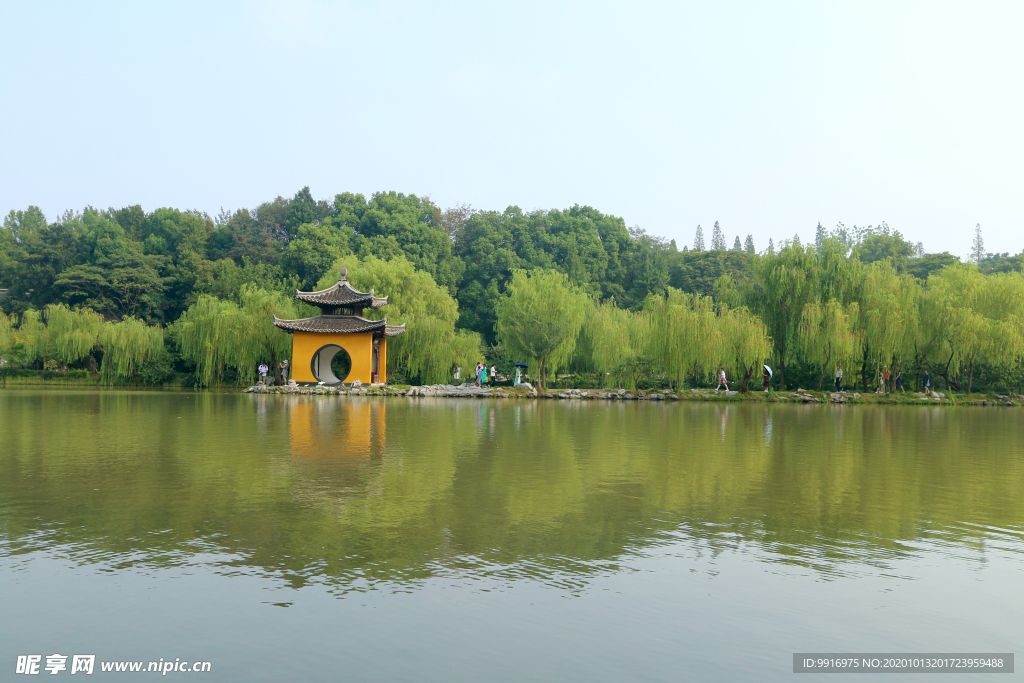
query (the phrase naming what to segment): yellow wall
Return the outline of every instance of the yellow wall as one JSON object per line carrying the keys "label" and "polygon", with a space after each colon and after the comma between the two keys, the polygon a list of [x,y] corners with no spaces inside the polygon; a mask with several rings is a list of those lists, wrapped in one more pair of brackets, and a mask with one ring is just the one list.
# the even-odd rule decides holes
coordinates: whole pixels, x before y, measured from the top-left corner
{"label": "yellow wall", "polygon": [[381,383],[387,383],[388,379],[387,370],[387,338],[385,337],[380,339],[379,348],[379,378]]}
{"label": "yellow wall", "polygon": [[[371,383],[372,333],[346,334],[334,334],[295,332],[293,335],[291,367],[292,371],[291,378],[298,382],[318,382],[311,371],[311,362],[315,353],[323,346],[335,344],[345,349],[350,354],[352,365],[351,372],[347,378],[338,378],[347,383],[351,383],[358,379],[365,384]],[[382,360],[383,358],[383,339],[382,341]],[[387,375],[381,374],[383,380]]]}

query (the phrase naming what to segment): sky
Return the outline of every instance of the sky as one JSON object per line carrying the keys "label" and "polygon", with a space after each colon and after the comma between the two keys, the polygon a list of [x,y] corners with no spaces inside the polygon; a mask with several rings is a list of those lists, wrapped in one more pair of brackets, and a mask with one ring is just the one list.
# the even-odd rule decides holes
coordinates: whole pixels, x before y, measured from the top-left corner
{"label": "sky", "polygon": [[251,207],[309,186],[316,199],[343,192],[395,191],[429,197],[442,208],[464,203],[483,210],[563,208],[585,204],[684,246],[719,220],[731,247],[734,237],[752,235],[758,249],[795,235],[812,240],[816,225],[877,225],[883,221],[929,251],[967,255],[978,223],[988,252],[1024,251],[1024,39],[1024,2],[620,2],[229,2],[0,2],[0,212],[39,205],[51,220],[67,209],[171,206],[208,211]]}

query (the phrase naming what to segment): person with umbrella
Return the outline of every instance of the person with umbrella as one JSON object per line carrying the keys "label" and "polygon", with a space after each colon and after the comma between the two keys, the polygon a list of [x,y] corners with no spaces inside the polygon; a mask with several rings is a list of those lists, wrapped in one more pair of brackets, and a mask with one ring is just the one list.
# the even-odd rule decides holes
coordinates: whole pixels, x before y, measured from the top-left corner
{"label": "person with umbrella", "polygon": [[766,365],[763,365],[764,371],[762,378],[762,383],[763,391],[767,392],[770,388],[770,380],[772,376],[772,371],[770,367]]}
{"label": "person with umbrella", "polygon": [[526,363],[518,362],[515,365],[515,380],[514,384],[518,384],[522,383],[522,373],[528,366]]}

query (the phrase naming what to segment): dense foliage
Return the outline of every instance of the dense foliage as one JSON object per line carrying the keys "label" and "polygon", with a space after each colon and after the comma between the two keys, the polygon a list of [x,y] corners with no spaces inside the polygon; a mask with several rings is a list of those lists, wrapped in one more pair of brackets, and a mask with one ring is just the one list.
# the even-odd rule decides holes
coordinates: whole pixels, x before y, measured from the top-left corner
{"label": "dense foliage", "polygon": [[162,208],[148,214],[138,206],[67,213],[50,222],[36,206],[7,214],[0,232],[0,303],[6,313],[0,323],[0,353],[10,367],[83,368],[107,381],[162,382],[178,378],[198,385],[250,381],[259,360],[275,363],[288,354],[290,339],[270,325],[271,318],[314,314],[291,298],[295,290],[333,285],[339,264],[348,265],[354,285],[391,296],[391,305],[377,312],[394,324],[407,323],[408,333],[392,340],[390,369],[408,381],[437,382],[485,357],[503,368],[520,359],[602,384],[706,383],[723,367],[743,388],[764,361],[776,368],[776,386],[822,386],[841,367],[864,388],[873,386],[881,369],[900,367],[908,386],[918,383],[925,369],[953,390],[1021,388],[1024,347],[1023,255],[985,253],[980,227],[974,230],[972,256],[967,263],[948,253],[929,254],[886,225],[816,230],[814,242],[804,246],[797,237],[758,251],[751,236],[728,235],[716,221],[706,240],[699,225],[693,245],[680,247],[587,206],[547,211],[475,211],[464,205],[443,210],[426,198],[392,192],[365,195],[346,193],[318,202],[305,187],[293,196],[212,217],[202,212]]}

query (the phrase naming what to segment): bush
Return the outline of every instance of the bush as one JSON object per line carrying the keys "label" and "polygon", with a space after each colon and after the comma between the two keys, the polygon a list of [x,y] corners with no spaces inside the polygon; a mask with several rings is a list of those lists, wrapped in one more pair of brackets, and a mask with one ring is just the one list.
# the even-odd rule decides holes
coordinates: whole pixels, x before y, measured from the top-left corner
{"label": "bush", "polygon": [[174,363],[174,359],[171,354],[165,347],[164,352],[143,362],[139,369],[132,378],[134,382],[147,385],[158,385],[163,384],[175,377]]}

